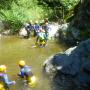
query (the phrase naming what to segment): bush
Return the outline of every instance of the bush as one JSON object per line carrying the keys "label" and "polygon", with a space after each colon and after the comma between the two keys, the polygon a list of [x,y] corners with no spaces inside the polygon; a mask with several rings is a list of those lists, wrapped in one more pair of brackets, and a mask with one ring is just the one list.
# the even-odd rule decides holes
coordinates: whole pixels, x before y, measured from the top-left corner
{"label": "bush", "polygon": [[[48,14],[48,9],[43,7],[40,5],[38,5],[38,1],[36,0],[15,0],[17,1],[13,0],[14,1],[10,0],[8,1],[6,0],[4,1],[2,2],[4,3],[0,3],[0,7],[1,5],[2,7],[0,10],[0,19],[7,23],[8,23],[9,29],[10,27],[11,32],[13,32],[13,33],[18,31],[22,26],[25,22],[29,22],[30,20],[34,20],[32,21],[43,19],[43,18],[48,16],[47,12]],[[5,7],[4,9],[3,5],[4,4],[10,8],[5,9],[7,8]]]}

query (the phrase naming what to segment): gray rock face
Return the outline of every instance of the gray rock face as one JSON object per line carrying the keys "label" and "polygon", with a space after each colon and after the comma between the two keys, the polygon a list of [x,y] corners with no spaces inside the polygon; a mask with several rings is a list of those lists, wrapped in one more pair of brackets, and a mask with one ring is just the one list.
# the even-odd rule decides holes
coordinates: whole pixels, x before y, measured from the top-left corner
{"label": "gray rock face", "polygon": [[19,35],[23,37],[28,35],[26,29],[25,28],[21,28],[19,32]]}
{"label": "gray rock face", "polygon": [[50,23],[48,26],[49,30],[48,28],[48,32],[49,36],[48,34],[48,39],[50,39],[60,36],[58,35],[58,31],[60,27],[61,26],[57,23]]}
{"label": "gray rock face", "polygon": [[6,30],[1,33],[3,35],[10,35],[10,30]]}
{"label": "gray rock face", "polygon": [[80,30],[74,27],[72,27],[70,23],[65,23],[64,25],[63,23],[59,29],[59,39],[66,43],[67,44],[73,46],[74,44],[74,47],[77,43],[78,42],[80,41]]}
{"label": "gray rock face", "polygon": [[[56,68],[53,70],[57,70],[54,72],[58,72],[56,74],[57,77],[58,75],[59,79],[57,81],[64,84],[65,83],[68,81],[69,78],[71,81],[67,83],[71,85],[72,88],[71,82],[73,82],[75,86],[74,87],[80,88],[79,90],[84,90],[84,89],[80,89],[84,86],[85,90],[89,90],[90,89],[90,44],[90,39],[87,40],[82,42],[76,47],[71,48],[67,50],[63,53],[59,53],[55,55],[53,55],[51,59],[48,60],[50,61],[46,60],[48,61],[43,64],[47,67],[44,68],[47,68],[48,67],[48,71],[46,70],[46,74],[47,73],[52,73],[49,71],[51,71],[51,67],[50,68],[49,70],[49,67],[50,66],[51,66],[54,68]],[[64,76],[64,81],[62,80],[61,82],[61,80]],[[70,89],[70,88],[66,89],[63,90],[71,90]],[[89,89],[87,89],[85,88],[88,87]],[[49,64],[50,65],[48,66],[48,62]],[[62,90],[64,89],[60,89]],[[77,90],[79,89],[75,89]]]}
{"label": "gray rock face", "polygon": [[59,36],[61,40],[65,41],[67,38],[66,33],[67,35],[67,29],[69,25],[69,23],[65,23],[67,24],[62,24],[59,29]]}

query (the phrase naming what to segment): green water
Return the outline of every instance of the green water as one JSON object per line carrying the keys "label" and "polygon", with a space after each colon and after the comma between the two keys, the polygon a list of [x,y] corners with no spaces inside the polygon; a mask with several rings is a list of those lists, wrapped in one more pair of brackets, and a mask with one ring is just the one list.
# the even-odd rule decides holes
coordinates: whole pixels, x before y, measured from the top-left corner
{"label": "green water", "polygon": [[35,88],[29,90],[52,90],[51,86],[50,88],[50,83],[48,79],[49,78],[45,78],[42,73],[42,65],[43,63],[47,58],[48,57],[61,51],[64,51],[65,50],[65,46],[62,44],[60,44],[54,41],[49,41],[47,46],[45,48],[33,47],[35,48],[31,47],[34,45],[35,39],[36,38],[25,39],[21,39],[15,36],[9,36],[7,37],[5,36],[0,39],[0,64],[5,64],[7,67],[7,73],[10,79],[12,80],[16,80],[16,85],[10,87],[10,90],[22,90],[23,86],[21,83],[23,81],[18,80],[17,73],[19,72],[18,61],[22,59],[26,61],[26,63],[32,67],[32,70],[33,72],[36,76],[37,80],[37,84]]}

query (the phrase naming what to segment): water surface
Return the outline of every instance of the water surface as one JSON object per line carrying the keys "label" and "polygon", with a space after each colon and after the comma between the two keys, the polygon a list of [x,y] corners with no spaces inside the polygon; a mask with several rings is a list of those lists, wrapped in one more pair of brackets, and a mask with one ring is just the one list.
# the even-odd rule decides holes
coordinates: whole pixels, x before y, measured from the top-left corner
{"label": "water surface", "polygon": [[23,86],[22,83],[23,82],[18,79],[17,74],[19,72],[18,61],[22,59],[26,61],[26,63],[32,67],[32,70],[35,75],[36,75],[37,79],[37,84],[35,88],[29,90],[52,90],[51,86],[50,88],[50,83],[48,79],[49,78],[45,78],[42,73],[42,65],[45,60],[46,59],[50,56],[57,53],[61,51],[64,51],[65,50],[65,46],[62,44],[57,43],[56,41],[52,40],[49,41],[47,46],[45,48],[33,47],[31,46],[33,46],[35,42],[35,38],[25,39],[21,39],[15,36],[3,36],[5,37],[1,37],[0,42],[0,64],[5,64],[7,67],[7,71],[8,75],[11,80],[16,80],[17,84],[15,86],[11,86],[10,89],[11,90],[22,90]]}

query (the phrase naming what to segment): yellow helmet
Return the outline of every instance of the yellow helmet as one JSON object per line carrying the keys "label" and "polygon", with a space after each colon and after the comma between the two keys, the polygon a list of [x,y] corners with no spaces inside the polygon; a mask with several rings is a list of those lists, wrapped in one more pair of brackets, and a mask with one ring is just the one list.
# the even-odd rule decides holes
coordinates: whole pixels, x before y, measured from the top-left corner
{"label": "yellow helmet", "polygon": [[20,66],[25,66],[25,61],[24,60],[20,60],[19,63]]}
{"label": "yellow helmet", "polygon": [[7,67],[4,65],[0,65],[0,72],[1,72],[5,71]]}

